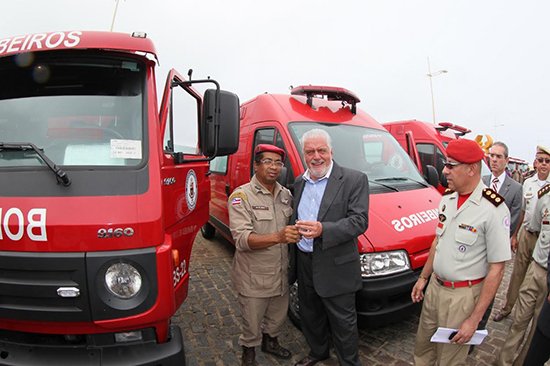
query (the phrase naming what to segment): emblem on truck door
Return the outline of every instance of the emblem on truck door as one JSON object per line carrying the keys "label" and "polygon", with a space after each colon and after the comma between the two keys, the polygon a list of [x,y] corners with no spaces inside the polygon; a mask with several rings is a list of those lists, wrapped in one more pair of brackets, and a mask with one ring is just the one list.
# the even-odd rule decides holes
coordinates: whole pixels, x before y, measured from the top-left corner
{"label": "emblem on truck door", "polygon": [[197,200],[198,195],[198,191],[197,178],[196,173],[192,169],[187,173],[186,182],[186,200],[188,208],[191,212],[195,208]]}

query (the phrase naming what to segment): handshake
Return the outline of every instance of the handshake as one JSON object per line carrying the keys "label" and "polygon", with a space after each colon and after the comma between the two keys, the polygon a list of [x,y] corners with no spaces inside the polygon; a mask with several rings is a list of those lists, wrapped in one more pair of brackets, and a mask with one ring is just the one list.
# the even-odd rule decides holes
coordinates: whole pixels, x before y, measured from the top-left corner
{"label": "handshake", "polygon": [[289,225],[282,229],[279,233],[282,243],[297,243],[302,237],[306,238],[311,239],[321,236],[322,230],[322,226],[321,222],[317,221],[313,221],[297,220],[295,225]]}

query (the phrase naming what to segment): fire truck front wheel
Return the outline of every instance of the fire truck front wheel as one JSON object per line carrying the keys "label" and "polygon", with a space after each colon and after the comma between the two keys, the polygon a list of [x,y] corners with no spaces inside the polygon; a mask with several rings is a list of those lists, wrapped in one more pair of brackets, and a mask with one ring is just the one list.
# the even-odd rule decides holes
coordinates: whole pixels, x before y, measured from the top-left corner
{"label": "fire truck front wheel", "polygon": [[212,239],[215,235],[215,233],[216,229],[211,224],[207,222],[206,224],[201,227],[201,231],[202,235],[205,239]]}

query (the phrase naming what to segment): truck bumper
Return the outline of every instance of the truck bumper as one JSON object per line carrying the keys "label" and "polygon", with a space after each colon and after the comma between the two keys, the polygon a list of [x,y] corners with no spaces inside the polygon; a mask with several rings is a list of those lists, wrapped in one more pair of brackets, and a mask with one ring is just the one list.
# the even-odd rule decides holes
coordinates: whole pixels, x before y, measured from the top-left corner
{"label": "truck bumper", "polygon": [[64,365],[159,365],[167,366],[176,365],[180,366],[185,365],[185,355],[182,336],[180,328],[172,325],[169,329],[170,335],[168,341],[159,345],[156,341],[148,342],[139,342],[103,345],[92,345],[89,341],[82,345],[61,345],[56,342],[48,342],[46,336],[32,336],[35,339],[47,340],[39,344],[30,344],[22,342],[24,334],[18,333],[8,337],[4,333],[0,340],[0,365],[16,365],[20,366],[49,365],[55,366]]}
{"label": "truck bumper", "polygon": [[403,272],[393,275],[377,278],[369,278],[363,280],[363,288],[356,293],[356,306],[358,318],[359,327],[375,327],[398,321],[408,316],[412,313],[420,309],[420,305],[412,303],[411,296],[412,289],[420,274],[420,270]]}

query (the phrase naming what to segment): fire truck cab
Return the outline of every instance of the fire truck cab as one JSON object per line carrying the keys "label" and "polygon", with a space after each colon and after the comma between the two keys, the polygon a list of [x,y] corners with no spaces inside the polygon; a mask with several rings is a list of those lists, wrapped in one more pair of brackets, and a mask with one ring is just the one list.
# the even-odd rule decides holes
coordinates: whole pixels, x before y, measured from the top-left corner
{"label": "fire truck cab", "polygon": [[[221,90],[214,80],[187,80],[173,69],[168,74],[162,99],[158,100],[155,72],[158,63],[154,44],[143,34],[73,31],[25,35],[0,40],[0,247],[0,365],[185,365],[185,355],[180,328],[170,324],[171,317],[187,297],[192,243],[200,227],[207,221],[210,191],[208,160],[232,153],[238,148],[239,102],[235,95]],[[191,86],[195,83],[210,83],[216,87],[201,95]]]}
{"label": "fire truck cab", "polygon": [[[239,150],[232,156],[215,158],[211,163],[211,185],[210,220],[203,228],[203,237],[210,238],[217,232],[232,242],[229,226],[227,205],[228,197],[235,188],[249,181],[253,173],[253,151],[258,144],[266,143],[273,144],[285,150],[286,156],[280,182],[290,188],[296,177],[304,172],[306,167],[300,141],[303,134],[310,129],[317,128],[326,130],[332,138],[334,159],[338,164],[361,171],[368,175],[370,188],[369,228],[357,239],[362,266],[363,288],[357,293],[357,311],[361,325],[376,325],[387,322],[408,314],[413,306],[410,297],[410,292],[426,260],[435,232],[439,195],[435,189],[426,182],[396,140],[375,120],[356,106],[361,101],[355,94],[343,88],[310,85],[293,88],[290,95],[263,94],[241,105],[241,125]],[[291,289],[290,317],[295,320],[299,319],[299,306],[295,284]]]}
{"label": "fire truck cab", "polygon": [[[383,126],[390,132],[409,155],[421,173],[430,181],[434,180],[433,175],[437,172],[437,177],[435,180],[439,180],[437,187],[442,194],[447,186],[446,180],[442,173],[446,157],[446,147],[451,140],[459,138],[472,131],[464,127],[447,122],[441,122],[436,125],[426,122],[415,120],[398,121],[383,123]],[[489,168],[484,164],[482,164],[482,177],[490,173]]]}

